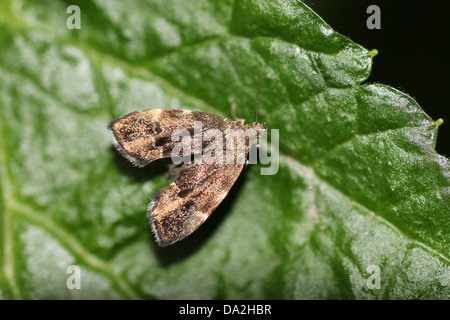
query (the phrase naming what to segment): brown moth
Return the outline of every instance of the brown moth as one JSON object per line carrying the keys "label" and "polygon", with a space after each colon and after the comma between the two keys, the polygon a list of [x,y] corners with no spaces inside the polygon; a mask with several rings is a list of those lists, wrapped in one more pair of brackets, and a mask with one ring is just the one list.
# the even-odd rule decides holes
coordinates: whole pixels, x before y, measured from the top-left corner
{"label": "brown moth", "polygon": [[[250,149],[256,141],[267,129],[265,124],[254,123],[246,125],[242,121],[234,121],[220,116],[196,111],[173,109],[150,109],[130,113],[110,122],[107,128],[112,131],[114,145],[120,153],[136,165],[142,167],[157,159],[172,157],[174,149],[179,143],[172,135],[178,130],[184,130],[190,133],[189,143],[192,155],[198,155],[189,163],[178,167],[171,172],[178,176],[169,186],[159,190],[152,196],[147,215],[150,221],[154,235],[159,246],[167,246],[186,237],[196,230],[209,216],[224,199],[239,176],[246,162],[237,160],[247,157]],[[211,132],[219,132],[223,134],[220,139],[211,136]],[[195,122],[201,122],[201,131],[196,131]],[[209,161],[213,157],[221,161]],[[231,157],[226,157],[232,149]],[[197,142],[200,148],[194,148]],[[238,144],[243,140],[245,144]],[[224,161],[232,159],[235,161]]]}

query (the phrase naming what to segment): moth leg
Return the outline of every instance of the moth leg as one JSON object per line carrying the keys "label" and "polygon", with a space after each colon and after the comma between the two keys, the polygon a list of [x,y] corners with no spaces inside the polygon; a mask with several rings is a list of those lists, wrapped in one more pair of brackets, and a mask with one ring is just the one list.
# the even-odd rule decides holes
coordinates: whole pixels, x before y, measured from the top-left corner
{"label": "moth leg", "polygon": [[237,105],[234,103],[232,103],[231,106],[231,113],[234,120],[238,122],[242,125],[246,124],[245,123],[245,119],[241,118],[237,118],[236,113],[236,109]]}
{"label": "moth leg", "polygon": [[171,182],[172,182],[175,180],[192,166],[193,163],[192,162],[190,163],[170,164],[168,167],[169,170],[166,174],[167,179]]}

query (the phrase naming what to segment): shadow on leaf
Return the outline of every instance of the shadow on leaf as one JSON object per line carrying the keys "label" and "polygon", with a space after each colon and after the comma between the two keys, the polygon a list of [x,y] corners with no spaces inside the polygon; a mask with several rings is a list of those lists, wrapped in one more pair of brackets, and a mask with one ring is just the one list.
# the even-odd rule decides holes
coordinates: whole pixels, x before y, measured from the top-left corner
{"label": "shadow on leaf", "polygon": [[160,159],[155,161],[144,167],[138,167],[133,165],[129,160],[124,157],[111,145],[110,151],[112,154],[113,159],[116,166],[121,173],[137,183],[142,183],[153,179],[157,176],[159,176],[167,173],[168,169],[168,165],[172,163],[170,159]]}

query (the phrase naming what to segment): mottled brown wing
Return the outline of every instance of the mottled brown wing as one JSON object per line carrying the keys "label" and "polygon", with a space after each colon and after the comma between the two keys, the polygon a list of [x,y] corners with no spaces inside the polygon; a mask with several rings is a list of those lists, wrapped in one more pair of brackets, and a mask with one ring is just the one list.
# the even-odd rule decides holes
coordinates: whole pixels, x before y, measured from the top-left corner
{"label": "mottled brown wing", "polygon": [[194,121],[201,121],[202,127],[202,132],[214,128],[222,131],[228,128],[233,128],[239,126],[236,122],[221,116],[195,111],[174,109],[148,109],[127,114],[109,123],[107,128],[112,131],[114,145],[120,153],[128,159],[134,164],[141,167],[157,159],[170,157],[174,147],[179,141],[172,141],[172,134],[177,130],[185,130],[190,133],[192,139],[199,139],[203,142],[202,149],[206,148],[209,142],[204,137],[194,136]]}
{"label": "mottled brown wing", "polygon": [[154,194],[148,209],[148,216],[151,222],[153,231],[159,246],[167,246],[186,237],[196,230],[209,216],[222,201],[226,196],[233,185],[239,176],[243,168],[244,164],[208,164],[204,163],[198,164],[194,163],[176,180],[167,187],[159,190]]}

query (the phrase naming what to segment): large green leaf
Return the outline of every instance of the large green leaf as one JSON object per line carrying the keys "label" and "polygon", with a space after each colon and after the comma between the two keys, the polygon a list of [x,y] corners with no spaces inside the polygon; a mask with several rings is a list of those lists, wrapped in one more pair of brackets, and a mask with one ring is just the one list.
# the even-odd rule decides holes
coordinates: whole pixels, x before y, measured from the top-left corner
{"label": "large green leaf", "polygon": [[[438,125],[408,95],[382,84],[362,84],[370,73],[373,54],[336,32],[300,1],[227,0],[81,1],[81,30],[66,28],[68,1],[2,1],[0,8],[0,179],[0,297],[5,299],[80,298],[272,298],[445,299],[449,297],[450,272],[449,265],[450,198],[449,161],[434,152]],[[146,207],[152,193],[168,183],[164,175],[167,163],[161,160],[143,169],[135,168],[114,150],[105,124],[124,113],[145,108],[186,108],[230,116],[230,103],[238,103],[238,116],[253,122],[255,111],[255,84],[249,73],[260,81],[260,120],[280,133],[280,169],[276,175],[261,176],[259,164],[250,167],[238,181],[225,201],[196,233],[171,247],[160,248],[155,245],[146,216]],[[81,290],[67,288],[66,282],[70,264],[81,267]],[[373,285],[374,267],[379,270],[379,287]]]}

